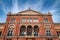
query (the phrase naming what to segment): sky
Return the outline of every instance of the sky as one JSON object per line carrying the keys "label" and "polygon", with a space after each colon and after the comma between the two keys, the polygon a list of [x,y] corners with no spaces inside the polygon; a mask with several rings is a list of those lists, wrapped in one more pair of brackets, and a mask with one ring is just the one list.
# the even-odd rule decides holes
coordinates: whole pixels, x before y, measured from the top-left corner
{"label": "sky", "polygon": [[48,14],[46,13],[51,12],[52,16],[53,22],[58,23],[60,23],[60,0],[0,0],[0,23],[2,23],[6,22],[6,20],[8,12],[15,13],[20,12],[26,10],[30,8],[33,10],[44,13],[44,14]]}

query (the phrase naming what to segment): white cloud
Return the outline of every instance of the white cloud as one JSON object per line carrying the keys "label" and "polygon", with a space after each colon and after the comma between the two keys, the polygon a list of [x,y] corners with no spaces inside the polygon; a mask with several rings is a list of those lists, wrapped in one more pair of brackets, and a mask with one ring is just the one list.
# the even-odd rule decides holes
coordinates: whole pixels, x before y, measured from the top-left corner
{"label": "white cloud", "polygon": [[16,13],[20,11],[19,10],[18,1],[16,0],[12,0],[12,6],[11,11],[12,13]]}
{"label": "white cloud", "polygon": [[[18,0],[12,0],[12,5],[11,10],[9,7],[8,9],[8,5],[7,7],[2,1],[1,6],[2,6],[1,11],[2,9],[5,14],[6,14],[10,11],[13,13],[17,13],[17,12],[29,9],[31,6],[31,9],[38,11],[40,11],[42,9],[43,5],[43,0],[39,0],[34,4],[30,4],[29,2],[31,1],[27,1],[22,8],[22,4],[21,7],[18,3]],[[60,20],[60,18],[57,17],[60,17],[60,16],[57,15],[53,15],[56,13],[57,9],[56,8],[57,6],[60,2],[60,0],[56,0],[56,1],[52,6],[47,9],[41,12],[45,13],[49,11],[51,12],[53,16],[52,15],[54,22],[58,22],[59,21],[60,22],[59,18]],[[0,21],[4,19],[2,19],[0,17],[1,20]]]}
{"label": "white cloud", "polygon": [[53,22],[58,23],[60,23],[60,17],[59,19],[60,16],[56,15],[51,16],[53,17]]}
{"label": "white cloud", "polygon": [[56,9],[56,8],[60,2],[60,0],[56,0],[56,2],[50,7],[51,9],[49,10],[55,9]]}
{"label": "white cloud", "polygon": [[6,4],[1,1],[0,7],[2,8],[0,8],[3,12],[4,13],[6,14],[11,10],[7,7],[9,6],[4,5]]}

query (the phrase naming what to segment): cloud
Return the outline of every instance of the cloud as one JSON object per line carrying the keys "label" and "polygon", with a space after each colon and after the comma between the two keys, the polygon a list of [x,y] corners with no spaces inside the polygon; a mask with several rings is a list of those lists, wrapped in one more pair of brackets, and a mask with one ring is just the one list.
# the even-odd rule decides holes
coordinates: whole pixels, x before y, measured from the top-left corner
{"label": "cloud", "polygon": [[55,0],[57,1],[53,4],[55,5],[52,5],[50,11],[52,9],[56,9],[58,5],[59,7],[60,3],[60,0]]}
{"label": "cloud", "polygon": [[16,13],[20,11],[19,10],[18,1],[16,0],[12,0],[12,4],[11,11],[12,13]]}
{"label": "cloud", "polygon": [[36,4],[30,6],[32,6],[32,9],[39,11],[40,11],[40,10],[42,7],[43,1],[42,0],[38,0]]}
{"label": "cloud", "polygon": [[51,16],[53,17],[53,22],[58,23],[60,23],[60,17],[59,19],[60,16],[56,15]]}
{"label": "cloud", "polygon": [[[4,11],[2,12],[6,14],[10,11],[13,13],[16,13],[21,11],[26,10],[30,8],[39,12],[46,13],[48,13],[50,11],[51,12],[53,16],[52,15],[54,22],[58,22],[59,21],[60,23],[60,17],[59,19],[60,15],[60,10],[59,12],[60,8],[60,5],[59,7],[60,3],[60,0],[53,0],[55,1],[49,0],[37,0],[39,1],[35,0],[34,1],[32,0],[12,0],[12,2],[9,0],[9,2],[4,2],[1,0],[0,1],[0,10]],[[2,18],[5,19],[7,18]],[[6,5],[6,3],[7,3],[7,4]],[[1,14],[0,13],[0,15],[1,15]],[[2,20],[2,19],[1,18],[1,20]]]}
{"label": "cloud", "polygon": [[10,9],[9,10],[8,6],[5,5],[7,4],[1,1],[0,8],[1,11],[2,9],[3,13],[7,14],[8,13]]}

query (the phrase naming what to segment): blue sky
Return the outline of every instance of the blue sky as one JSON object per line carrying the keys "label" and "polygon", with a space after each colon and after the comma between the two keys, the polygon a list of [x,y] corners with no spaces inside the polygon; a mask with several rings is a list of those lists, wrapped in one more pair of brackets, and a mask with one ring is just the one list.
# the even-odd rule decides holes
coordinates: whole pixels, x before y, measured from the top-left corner
{"label": "blue sky", "polygon": [[52,14],[52,18],[54,22],[59,23],[60,23],[60,0],[0,0],[0,22],[6,22],[6,18],[9,11],[13,12],[11,13],[16,13],[21,11],[26,10],[30,8],[36,11],[41,12],[45,14],[49,12],[53,13]]}

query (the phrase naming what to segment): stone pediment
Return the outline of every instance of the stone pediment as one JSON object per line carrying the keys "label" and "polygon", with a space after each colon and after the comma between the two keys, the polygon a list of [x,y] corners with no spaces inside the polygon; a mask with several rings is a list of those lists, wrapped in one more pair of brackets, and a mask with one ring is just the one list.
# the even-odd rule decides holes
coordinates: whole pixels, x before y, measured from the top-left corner
{"label": "stone pediment", "polygon": [[18,14],[23,15],[38,15],[42,14],[42,13],[34,11],[34,10],[29,9],[24,11],[18,13]]}
{"label": "stone pediment", "polygon": [[48,14],[44,14],[40,12],[38,12],[34,10],[29,9],[24,11],[23,11],[16,13],[18,14],[13,14],[10,12],[6,15],[11,16],[23,15],[31,15],[29,16],[34,15],[51,15],[51,13],[49,11]]}

